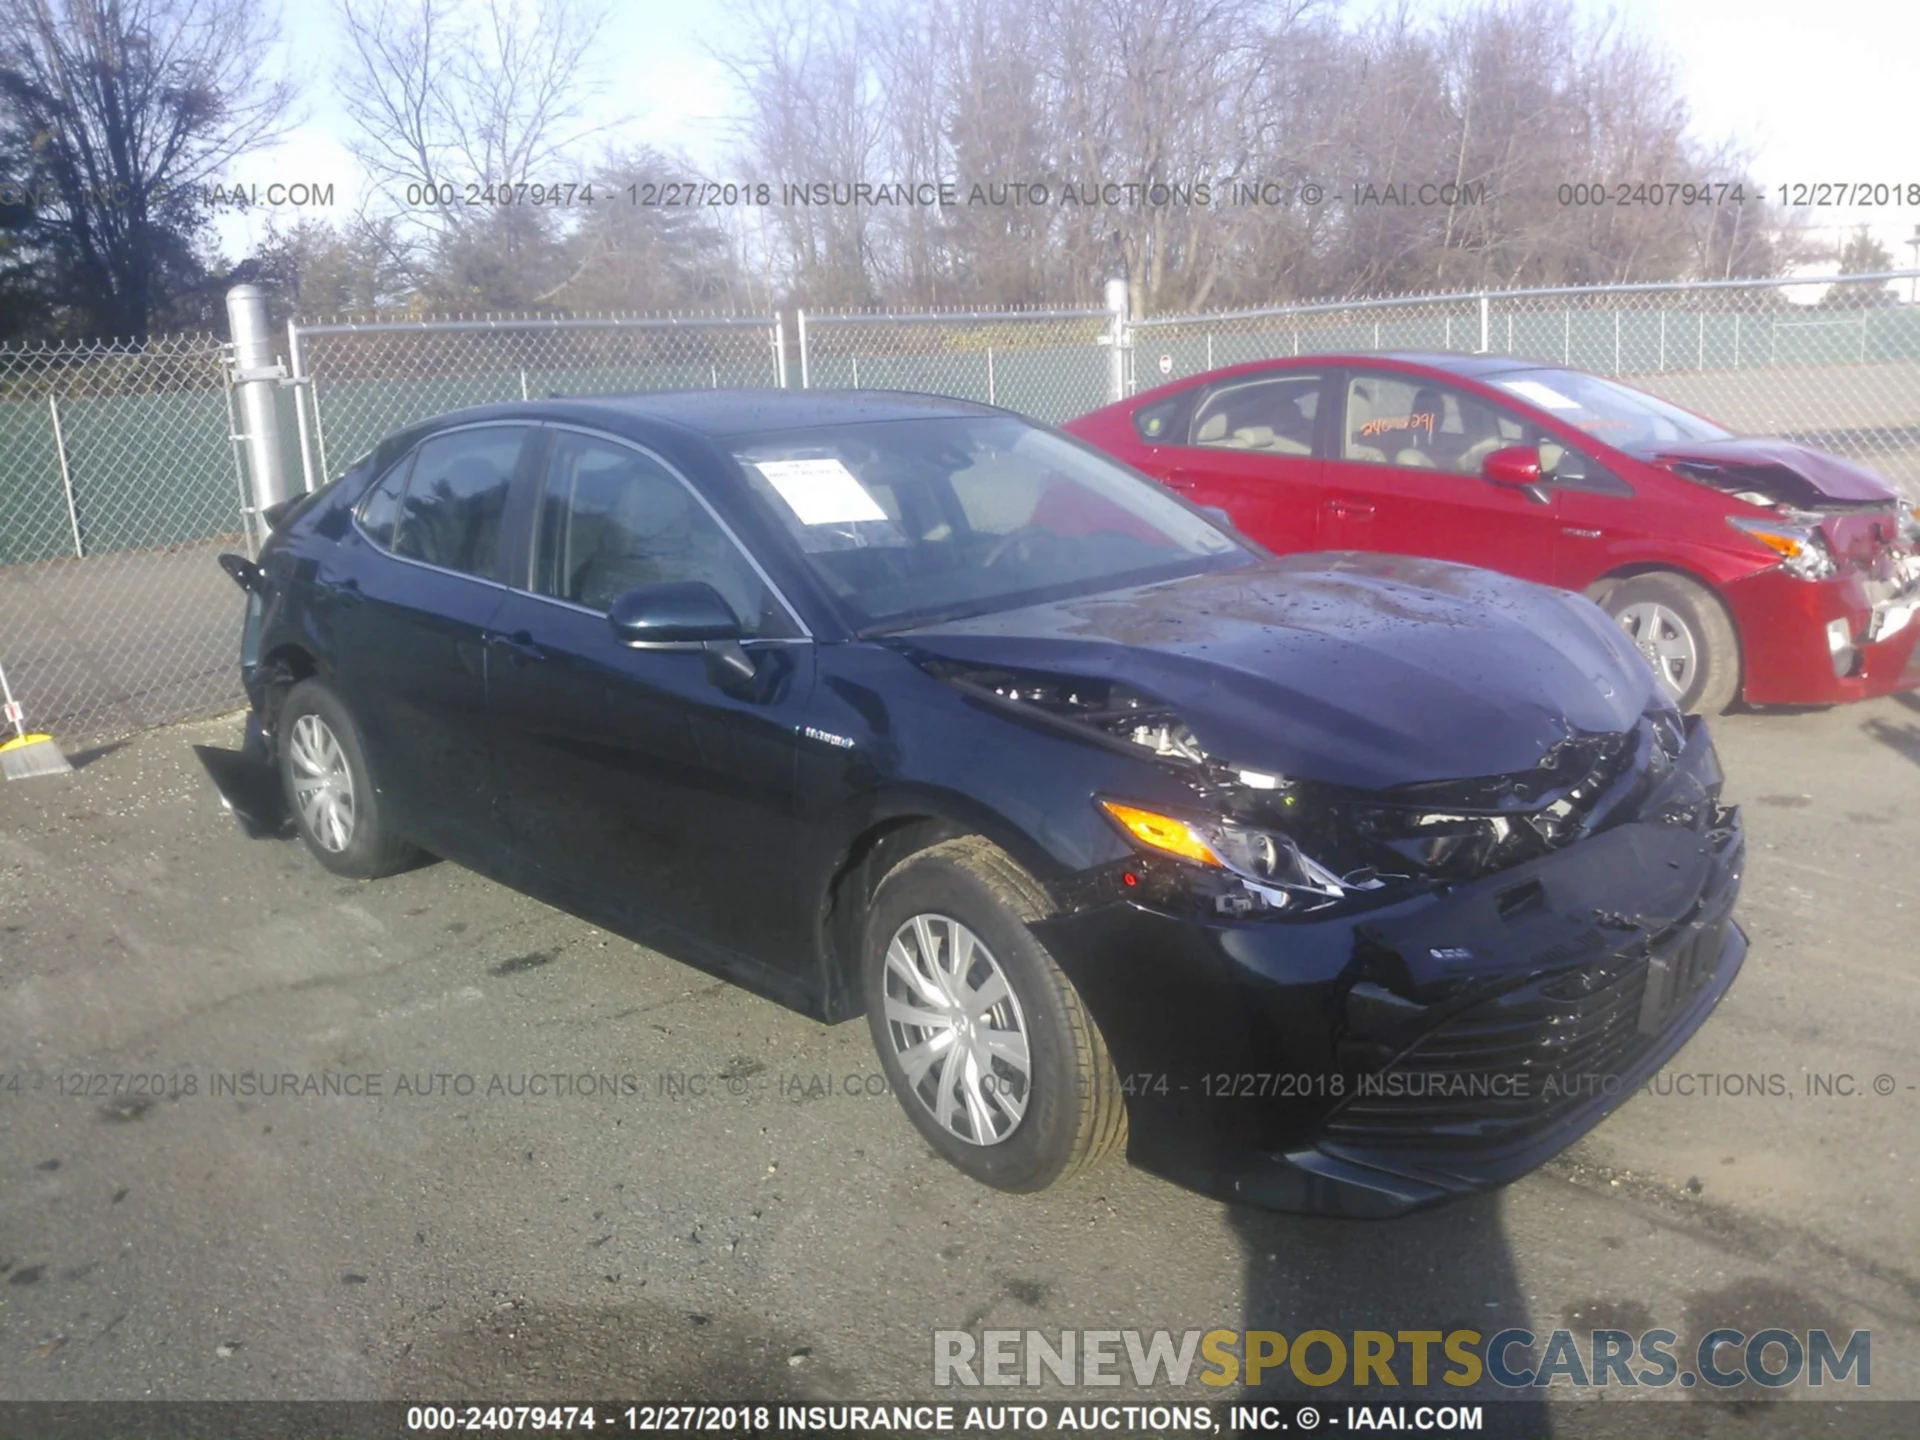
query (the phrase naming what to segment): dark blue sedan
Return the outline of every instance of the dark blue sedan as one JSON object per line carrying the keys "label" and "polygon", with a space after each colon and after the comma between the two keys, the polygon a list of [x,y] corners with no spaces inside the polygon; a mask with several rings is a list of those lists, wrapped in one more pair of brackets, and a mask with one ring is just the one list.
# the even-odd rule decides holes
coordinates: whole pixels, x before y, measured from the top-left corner
{"label": "dark blue sedan", "polygon": [[1586,599],[1469,567],[1375,554],[1270,555],[1215,518],[1077,441],[987,406],[883,393],[706,392],[506,405],[443,416],[393,435],[326,488],[278,510],[260,561],[223,560],[249,594],[243,650],[251,754],[276,768],[290,819],[320,863],[341,876],[376,878],[429,850],[831,1023],[864,1015],[899,1103],[936,1152],[988,1185],[1037,1190],[1124,1141],[1134,1162],[1211,1192],[1276,1206],[1384,1216],[1513,1179],[1580,1135],[1680,1047],[1733,981],[1746,945],[1731,917],[1743,846],[1703,724],[1681,717],[1616,625]]}

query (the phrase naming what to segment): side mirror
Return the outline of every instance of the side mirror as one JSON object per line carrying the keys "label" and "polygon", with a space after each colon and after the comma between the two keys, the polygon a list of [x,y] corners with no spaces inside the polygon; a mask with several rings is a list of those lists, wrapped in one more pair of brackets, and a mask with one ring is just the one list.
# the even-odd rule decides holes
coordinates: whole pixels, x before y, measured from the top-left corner
{"label": "side mirror", "polygon": [[222,552],[217,558],[217,562],[225,573],[246,592],[253,593],[265,587],[265,574],[256,563],[240,555]]}
{"label": "side mirror", "polygon": [[739,621],[718,591],[705,581],[641,586],[621,594],[608,610],[608,623],[616,638],[628,646],[738,640],[743,632]]}
{"label": "side mirror", "polygon": [[1482,468],[1483,477],[1492,483],[1520,490],[1536,503],[1546,504],[1548,500],[1543,483],[1543,475],[1538,449],[1526,446],[1514,446],[1495,450],[1485,457]]}
{"label": "side mirror", "polygon": [[608,610],[608,625],[620,643],[635,648],[697,648],[705,651],[709,678],[715,685],[724,688],[753,680],[757,673],[754,662],[739,643],[743,633],[742,624],[718,591],[706,582],[685,582],[637,587],[620,595]]}

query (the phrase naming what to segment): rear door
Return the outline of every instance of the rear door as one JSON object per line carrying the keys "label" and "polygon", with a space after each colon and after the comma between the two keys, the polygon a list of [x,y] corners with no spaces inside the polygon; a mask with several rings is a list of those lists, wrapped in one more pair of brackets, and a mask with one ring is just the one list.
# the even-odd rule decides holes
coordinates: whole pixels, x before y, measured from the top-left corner
{"label": "rear door", "polygon": [[1280,554],[1317,548],[1322,476],[1319,437],[1327,387],[1324,371],[1289,369],[1229,377],[1203,389],[1183,419],[1185,432],[1179,443],[1163,445],[1156,453],[1156,472],[1172,487],[1197,504],[1222,508],[1244,534]]}
{"label": "rear door", "polygon": [[1337,442],[1326,466],[1320,533],[1321,548],[1364,550],[1432,557],[1476,565],[1543,582],[1553,580],[1558,532],[1557,499],[1549,489],[1546,504],[1482,477],[1481,464],[1495,449],[1537,443],[1538,430],[1519,414],[1445,382],[1417,374],[1359,369],[1349,372],[1344,385]]}
{"label": "rear door", "polygon": [[512,486],[527,462],[534,426],[507,424],[460,428],[431,436],[371,487],[347,532],[323,560],[313,591],[320,622],[332,630],[333,680],[363,733],[375,779],[404,832],[438,853],[484,865],[496,846],[486,706],[485,630],[507,593],[499,574]]}
{"label": "rear door", "polygon": [[[795,859],[806,839],[793,811],[797,746],[813,672],[812,644],[769,582],[688,481],[658,457],[620,439],[555,427],[535,522],[531,587],[511,594],[493,617],[488,637],[493,738],[516,859],[545,885],[568,893],[579,907],[631,932],[664,930],[781,968],[807,954],[812,914],[799,892]],[[605,614],[614,599],[636,586],[698,580],[714,585],[741,619],[758,673],[752,683],[721,689],[698,647],[629,648],[614,637]]]}

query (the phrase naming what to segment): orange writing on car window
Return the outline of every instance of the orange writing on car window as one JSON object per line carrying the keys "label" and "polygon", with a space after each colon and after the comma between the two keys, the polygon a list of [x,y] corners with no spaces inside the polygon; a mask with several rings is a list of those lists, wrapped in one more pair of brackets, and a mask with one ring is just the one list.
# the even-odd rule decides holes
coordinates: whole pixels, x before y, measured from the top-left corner
{"label": "orange writing on car window", "polygon": [[1436,418],[1436,412],[1420,412],[1399,416],[1377,417],[1364,423],[1358,432],[1361,437],[1374,436],[1395,431],[1424,430],[1429,436],[1433,435]]}

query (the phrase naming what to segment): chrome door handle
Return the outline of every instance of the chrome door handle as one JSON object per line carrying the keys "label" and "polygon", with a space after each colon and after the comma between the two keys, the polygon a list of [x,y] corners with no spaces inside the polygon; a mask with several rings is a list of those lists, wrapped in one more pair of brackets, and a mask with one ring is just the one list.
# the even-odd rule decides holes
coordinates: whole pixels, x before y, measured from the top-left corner
{"label": "chrome door handle", "polygon": [[1599,529],[1568,526],[1563,526],[1562,531],[1565,535],[1578,538],[1599,538],[1604,533]]}

